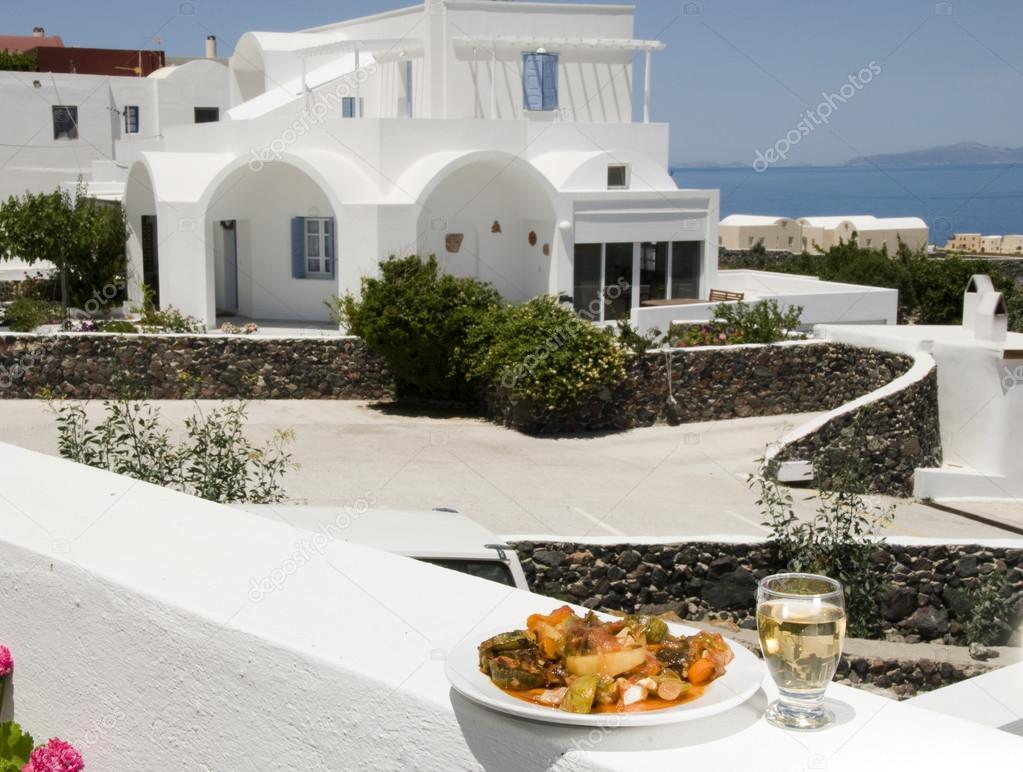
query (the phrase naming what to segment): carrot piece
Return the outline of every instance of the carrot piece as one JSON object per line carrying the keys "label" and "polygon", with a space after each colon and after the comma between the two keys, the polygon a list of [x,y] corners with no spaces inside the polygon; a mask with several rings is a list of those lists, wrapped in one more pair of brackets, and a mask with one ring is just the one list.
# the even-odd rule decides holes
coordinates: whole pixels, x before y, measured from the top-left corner
{"label": "carrot piece", "polygon": [[709,659],[701,658],[690,664],[688,671],[688,680],[695,685],[700,685],[708,682],[714,678],[716,671],[714,664]]}

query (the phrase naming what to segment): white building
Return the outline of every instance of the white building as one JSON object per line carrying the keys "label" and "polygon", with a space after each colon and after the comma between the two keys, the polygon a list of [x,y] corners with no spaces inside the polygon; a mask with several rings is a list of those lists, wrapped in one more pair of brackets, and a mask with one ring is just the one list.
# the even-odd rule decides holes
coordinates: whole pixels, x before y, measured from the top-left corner
{"label": "white building", "polygon": [[101,197],[120,194],[128,170],[115,165],[115,147],[119,142],[126,145],[160,137],[167,127],[194,123],[201,119],[227,108],[229,93],[226,66],[210,60],[195,60],[180,66],[162,68],[148,77],[5,71],[0,74],[0,200],[27,192],[51,192],[64,183],[73,183],[79,176],[96,182],[95,192]]}
{"label": "white building", "polygon": [[878,218],[871,215],[851,216],[803,217],[799,221],[802,228],[801,247],[809,251],[826,251],[842,242],[851,242],[855,236],[856,244],[862,248],[880,250],[884,247],[891,256],[897,252],[900,240],[914,251],[926,248],[930,229],[922,219],[915,217],[893,218]]}
{"label": "white building", "polygon": [[730,250],[749,250],[758,243],[762,243],[765,249],[771,251],[787,251],[798,252],[802,250],[802,227],[799,221],[791,218],[768,216],[732,214],[719,222],[719,245]]}
{"label": "white building", "polygon": [[[232,106],[219,124],[168,128],[160,138],[118,145],[118,158],[131,165],[125,198],[132,234],[128,249],[135,276],[157,287],[160,301],[214,324],[218,311],[265,319],[326,321],[329,297],[359,288],[361,277],[375,273],[380,260],[391,254],[435,254],[448,272],[490,281],[510,301],[548,293],[567,293],[582,310],[594,307],[603,318],[626,317],[644,301],[705,297],[715,278],[718,192],[677,189],[668,172],[668,125],[650,122],[650,59],[664,44],[634,38],[633,7],[477,0],[430,0],[412,7],[294,33],[247,33],[231,58]],[[633,100],[633,62],[645,63],[646,94]],[[609,289],[615,300],[602,309],[599,300]]]}

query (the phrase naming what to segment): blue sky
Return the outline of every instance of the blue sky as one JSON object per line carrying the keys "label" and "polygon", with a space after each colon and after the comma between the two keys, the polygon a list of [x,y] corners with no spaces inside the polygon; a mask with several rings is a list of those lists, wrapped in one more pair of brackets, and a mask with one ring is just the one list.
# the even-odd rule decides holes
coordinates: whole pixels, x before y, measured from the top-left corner
{"label": "blue sky", "polygon": [[[855,155],[905,150],[964,141],[1011,146],[1023,144],[1023,48],[1018,41],[1023,25],[1023,3],[1018,0],[705,0],[637,0],[637,36],[665,40],[669,49],[654,56],[654,118],[672,123],[672,160],[676,163],[694,161],[749,162],[797,126],[804,112],[821,102],[821,92],[837,92],[851,75],[875,61],[880,73],[790,151],[790,164],[840,163]],[[229,53],[240,35],[247,30],[291,30],[411,4],[409,0],[300,0],[296,2],[265,2],[258,0],[63,0],[37,2],[5,0],[0,33],[26,33],[39,24],[71,45],[129,48],[156,47],[155,36],[169,55],[199,55],[207,33],[219,36],[222,54]]]}

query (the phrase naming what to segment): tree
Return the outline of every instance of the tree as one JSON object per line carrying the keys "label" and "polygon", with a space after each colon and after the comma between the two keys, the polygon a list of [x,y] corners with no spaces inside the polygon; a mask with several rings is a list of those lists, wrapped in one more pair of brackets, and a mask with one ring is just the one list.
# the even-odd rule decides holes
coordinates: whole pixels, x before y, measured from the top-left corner
{"label": "tree", "polygon": [[53,264],[61,275],[63,302],[67,305],[83,307],[92,299],[97,306],[107,305],[121,296],[126,285],[126,262],[127,222],[122,205],[88,199],[81,184],[73,197],[65,190],[39,194],[27,193],[21,197],[11,197],[0,206],[0,259],[19,258],[30,264],[47,261]]}

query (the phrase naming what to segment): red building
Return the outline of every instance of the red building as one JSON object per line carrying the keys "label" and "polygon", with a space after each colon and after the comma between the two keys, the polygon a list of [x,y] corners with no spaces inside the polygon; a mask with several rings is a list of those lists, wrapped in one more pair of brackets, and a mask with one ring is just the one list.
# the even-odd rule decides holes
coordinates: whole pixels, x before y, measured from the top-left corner
{"label": "red building", "polygon": [[31,36],[0,36],[0,51],[35,54],[37,61],[37,71],[42,72],[119,76],[146,76],[165,65],[165,56],[163,51],[67,47],[59,36],[46,36],[44,29],[36,27]]}

